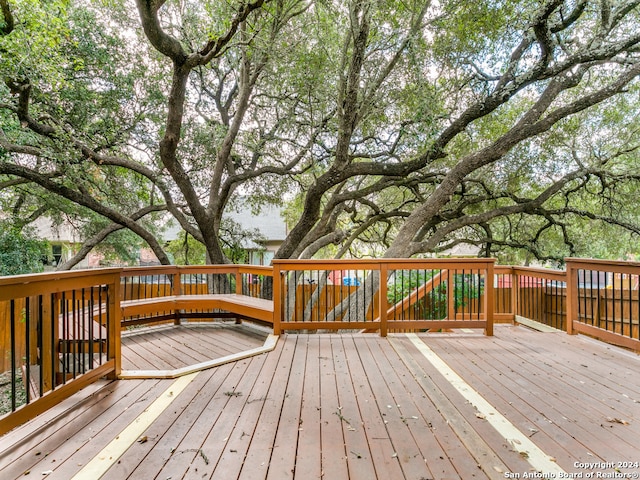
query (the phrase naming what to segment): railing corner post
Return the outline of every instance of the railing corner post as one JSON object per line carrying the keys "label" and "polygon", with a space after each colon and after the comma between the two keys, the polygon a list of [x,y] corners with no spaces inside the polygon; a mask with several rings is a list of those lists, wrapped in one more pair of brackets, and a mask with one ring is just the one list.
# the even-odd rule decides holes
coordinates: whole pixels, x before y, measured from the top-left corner
{"label": "railing corner post", "polygon": [[578,301],[579,287],[577,279],[577,269],[571,259],[566,259],[566,273],[567,277],[566,279],[567,289],[566,312],[566,329],[568,334],[573,335],[578,333],[574,331],[573,326],[574,317],[578,309]]}
{"label": "railing corner post", "polygon": [[107,376],[111,379],[117,379],[121,372],[121,311],[120,304],[121,300],[120,283],[120,273],[113,275],[111,284],[113,287],[113,294],[109,296],[109,303],[108,307],[111,311],[111,323],[108,327],[109,343],[109,350],[107,357],[114,360],[114,369],[112,373]]}
{"label": "railing corner post", "polygon": [[273,287],[272,291],[273,299],[273,331],[274,335],[281,335],[282,302],[281,300],[283,288],[282,287],[283,280],[280,266],[277,262],[273,262]]}
{"label": "railing corner post", "polygon": [[[172,275],[172,295],[176,297],[182,295],[182,275],[180,267],[176,266],[175,271]],[[174,321],[174,325],[180,325],[182,322],[179,309],[173,312],[175,316]]]}
{"label": "railing corner post", "polygon": [[386,337],[388,333],[388,323],[387,312],[388,308],[387,291],[388,267],[386,263],[381,263],[379,266],[379,305],[380,327],[380,337]]}
{"label": "railing corner post", "polygon": [[519,277],[515,268],[512,265],[510,277],[511,281],[511,307],[513,314],[512,324],[515,325],[517,324],[518,307],[519,289]]}
{"label": "railing corner post", "polygon": [[493,336],[494,319],[495,307],[494,270],[495,259],[490,259],[487,264],[486,271],[485,294],[486,313],[485,311],[486,318],[485,335],[488,336]]}
{"label": "railing corner post", "polygon": [[242,275],[240,271],[240,268],[238,267],[235,272],[235,293],[239,295],[243,295],[243,290]]}
{"label": "railing corner post", "polygon": [[181,272],[180,268],[176,266],[175,269],[175,273],[172,274],[172,295],[177,296],[181,295],[182,293],[182,283]]}

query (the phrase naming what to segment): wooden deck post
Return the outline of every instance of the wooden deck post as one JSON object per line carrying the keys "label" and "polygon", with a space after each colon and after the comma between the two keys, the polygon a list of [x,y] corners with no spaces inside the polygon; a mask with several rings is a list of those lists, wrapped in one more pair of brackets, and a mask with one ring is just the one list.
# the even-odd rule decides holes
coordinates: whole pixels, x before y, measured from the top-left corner
{"label": "wooden deck post", "polygon": [[452,277],[451,273],[451,269],[448,269],[447,274],[447,318],[449,321],[453,321],[456,319],[455,298],[455,269]]}
{"label": "wooden deck post", "polygon": [[112,275],[107,284],[109,292],[109,299],[107,307],[110,321],[108,325],[108,345],[107,360],[114,360],[114,369],[107,377],[111,379],[117,379],[121,372],[121,311],[120,304],[121,300],[120,293],[120,274],[118,273]]}
{"label": "wooden deck post", "polygon": [[182,291],[181,274],[180,269],[176,268],[176,269],[175,273],[171,274],[172,282],[172,295],[177,296],[181,295],[183,293]]}
{"label": "wooden deck post", "polygon": [[578,294],[579,288],[577,274],[577,269],[571,259],[566,259],[567,289],[566,312],[566,325],[567,333],[571,335],[576,334],[573,328],[573,322],[576,317],[578,309]]}
{"label": "wooden deck post", "polygon": [[388,302],[387,297],[387,290],[388,268],[387,264],[383,263],[379,267],[379,304],[380,326],[380,334],[382,337],[386,337],[388,332],[387,319]]}
{"label": "wooden deck post", "polygon": [[242,274],[241,274],[239,269],[237,268],[235,272],[235,293],[239,295],[242,295],[243,293]]}
{"label": "wooden deck post", "polygon": [[273,331],[274,335],[281,335],[282,303],[281,304],[283,277],[280,269],[280,265],[274,261],[273,266],[273,286],[272,290],[273,300]]}
{"label": "wooden deck post", "polygon": [[[180,269],[176,267],[175,273],[171,274],[172,288],[172,296],[181,296],[182,292],[181,274]],[[175,314],[174,325],[180,325],[182,320],[180,315],[181,311],[176,309]]]}
{"label": "wooden deck post", "polygon": [[511,298],[510,302],[511,308],[513,315],[512,324],[517,324],[516,318],[518,313],[517,309],[518,303],[518,298],[519,278],[515,270],[512,266],[511,271]]}
{"label": "wooden deck post", "polygon": [[487,264],[485,272],[485,301],[486,309],[485,314],[486,320],[485,335],[489,336],[493,336],[493,330],[495,307],[494,269],[495,259],[490,259]]}

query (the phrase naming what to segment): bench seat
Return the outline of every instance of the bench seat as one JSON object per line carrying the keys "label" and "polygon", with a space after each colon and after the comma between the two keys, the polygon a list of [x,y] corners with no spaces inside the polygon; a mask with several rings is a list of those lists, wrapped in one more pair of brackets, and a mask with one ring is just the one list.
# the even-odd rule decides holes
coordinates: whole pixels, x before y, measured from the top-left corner
{"label": "bench seat", "polygon": [[164,311],[170,311],[206,309],[215,309],[224,310],[242,316],[271,323],[273,319],[273,301],[237,294],[208,294],[206,295],[189,295],[167,296],[144,299],[121,301],[121,315],[123,319],[138,315],[148,315]]}

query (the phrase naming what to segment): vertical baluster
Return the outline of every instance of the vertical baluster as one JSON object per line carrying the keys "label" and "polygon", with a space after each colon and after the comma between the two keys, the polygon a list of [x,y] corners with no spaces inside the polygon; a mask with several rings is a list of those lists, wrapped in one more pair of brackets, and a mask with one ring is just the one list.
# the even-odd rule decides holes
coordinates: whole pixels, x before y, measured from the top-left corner
{"label": "vertical baluster", "polygon": [[111,352],[111,342],[109,333],[111,330],[110,307],[109,309],[111,292],[109,287],[107,284],[106,288],[105,303],[105,314],[106,350],[107,354],[106,361],[110,360],[109,356],[109,352]]}
{"label": "vertical baluster", "polygon": [[26,359],[25,364],[25,374],[26,404],[30,403],[31,399],[31,394],[30,390],[31,382],[31,371],[30,373],[31,356],[30,319],[30,297],[26,297],[25,300],[25,355]]}
{"label": "vertical baluster", "polygon": [[79,337],[77,316],[76,311],[76,291],[73,289],[71,299],[71,325],[72,331],[71,356],[71,362],[72,378],[76,378],[77,351]]}
{"label": "vertical baluster", "polygon": [[612,314],[611,318],[612,324],[611,331],[614,332],[616,331],[617,320],[616,319],[616,295],[615,288],[616,290],[615,279],[615,272],[611,272],[612,278],[612,286],[611,290],[612,298]]}
{"label": "vertical baluster", "polygon": [[90,286],[89,313],[90,311],[89,323],[89,369],[94,369],[94,353],[95,349],[94,344],[94,328],[95,302],[94,297],[95,293],[94,286]]}
{"label": "vertical baluster", "polygon": [[11,375],[11,410],[15,411],[17,407],[16,402],[17,391],[16,374],[16,329],[15,306],[15,300],[11,298],[10,305],[10,317],[9,321],[10,325],[10,341],[11,349],[10,353]]}
{"label": "vertical baluster", "polygon": [[80,356],[82,364],[81,372],[82,374],[86,373],[87,369],[87,360],[88,336],[88,332],[87,317],[88,313],[87,309],[88,307],[88,303],[86,300],[86,294],[84,286],[81,290],[80,310],[82,318],[82,336],[80,348]]}
{"label": "vertical baluster", "polygon": [[633,339],[633,328],[632,295],[632,274],[628,274],[628,286],[627,284],[629,295],[629,316],[628,320],[629,330],[629,337]]}
{"label": "vertical baluster", "polygon": [[[59,305],[55,293],[50,293],[50,305],[51,303],[50,312],[50,344],[49,348],[50,356],[49,360],[51,364],[51,390],[54,390],[57,385],[56,372],[57,372],[56,363],[57,358],[55,346],[56,338],[59,337],[59,331],[56,327],[57,322],[56,313],[59,309],[55,307]],[[55,331],[58,335],[54,334]]]}
{"label": "vertical baluster", "polygon": [[62,334],[61,338],[63,342],[64,347],[62,350],[62,364],[61,368],[62,372],[62,385],[66,384],[66,378],[68,370],[69,352],[70,348],[69,339],[67,311],[68,309],[66,297],[66,292],[62,292],[60,313],[60,317],[62,322]]}
{"label": "vertical baluster", "polygon": [[39,368],[40,372],[39,381],[39,389],[38,393],[39,397],[42,397],[44,390],[44,362],[45,360],[43,355],[44,345],[44,334],[43,330],[44,324],[43,314],[44,316],[43,300],[43,296],[39,294],[38,299],[38,322],[37,326],[38,338],[37,342],[38,350],[38,360],[37,364]]}

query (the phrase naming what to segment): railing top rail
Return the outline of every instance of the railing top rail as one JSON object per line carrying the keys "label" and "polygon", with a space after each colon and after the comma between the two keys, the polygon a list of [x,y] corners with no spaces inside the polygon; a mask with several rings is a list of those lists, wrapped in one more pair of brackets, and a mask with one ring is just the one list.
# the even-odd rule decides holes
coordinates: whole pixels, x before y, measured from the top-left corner
{"label": "railing top rail", "polygon": [[130,267],[125,267],[121,269],[121,277],[148,275],[175,274],[178,272],[178,266],[173,266],[162,265],[160,266],[152,266]]}
{"label": "railing top rail", "polygon": [[412,268],[426,265],[432,268],[460,268],[467,266],[474,268],[484,267],[495,264],[496,259],[491,258],[419,259],[411,259],[391,258],[389,259],[333,259],[319,260],[315,259],[293,260],[283,260],[277,259],[273,260],[273,265],[282,269],[301,270],[311,269],[316,270],[323,268],[330,270],[363,269],[376,269],[383,265],[389,269]]}
{"label": "railing top rail", "polygon": [[495,265],[494,268],[494,273],[497,274],[512,274],[513,272],[514,267],[509,265]]}
{"label": "railing top rail", "polygon": [[66,271],[59,271],[40,273],[5,276],[0,276],[0,286],[18,284],[24,284],[47,281],[46,282],[70,278],[78,278],[100,276],[106,276],[120,273],[123,268],[115,267],[110,268],[90,269],[85,269]]}
{"label": "railing top rail", "polygon": [[221,264],[217,265],[189,265],[167,266],[154,266],[132,267],[126,267],[121,269],[121,276],[134,276],[151,275],[169,274],[210,273],[254,273],[267,274],[272,272],[272,267],[267,266],[236,264]]}
{"label": "railing top rail", "polygon": [[525,276],[529,276],[539,278],[566,281],[566,271],[536,267],[525,267],[513,266],[512,269],[513,273]]}
{"label": "railing top rail", "polygon": [[640,269],[640,262],[616,260],[587,259],[583,258],[568,258],[565,259],[567,266],[571,266],[573,268],[592,270],[611,271],[625,273],[637,273]]}
{"label": "railing top rail", "polygon": [[84,288],[88,288],[93,286],[118,282],[121,270],[120,268],[105,268],[103,269],[94,269],[54,272],[0,277],[0,301],[29,296],[42,295]]}

